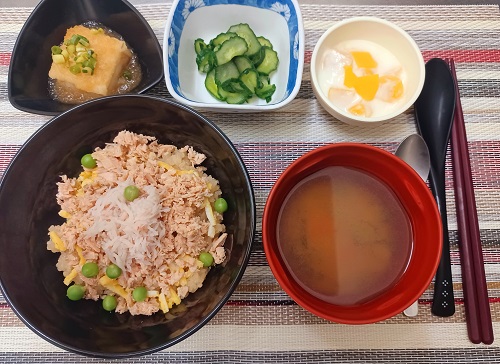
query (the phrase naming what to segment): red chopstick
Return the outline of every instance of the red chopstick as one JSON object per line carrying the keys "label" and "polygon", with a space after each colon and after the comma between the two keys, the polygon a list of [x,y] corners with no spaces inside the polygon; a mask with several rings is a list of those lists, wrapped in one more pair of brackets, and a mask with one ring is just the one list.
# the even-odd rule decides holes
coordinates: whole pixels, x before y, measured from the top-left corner
{"label": "red chopstick", "polygon": [[461,103],[454,61],[448,60],[455,83],[456,101],[453,125],[451,138],[456,207],[459,236],[463,282],[467,327],[470,340],[475,343],[493,344],[494,338],[484,265],[476,205],[464,118]]}
{"label": "red chopstick", "polygon": [[[470,242],[470,234],[468,230],[468,218],[467,209],[465,203],[464,177],[462,167],[460,146],[458,131],[460,127],[458,119],[459,112],[457,107],[456,107],[452,129],[451,140],[452,164],[453,166],[457,220],[459,235],[459,242],[462,273],[462,280],[465,304],[465,311],[468,335],[471,342],[477,344],[482,342],[482,337],[480,325],[477,299],[475,291],[474,274],[474,269],[472,259],[472,248]],[[453,77],[455,75],[452,69]],[[457,83],[455,78],[455,84]]]}

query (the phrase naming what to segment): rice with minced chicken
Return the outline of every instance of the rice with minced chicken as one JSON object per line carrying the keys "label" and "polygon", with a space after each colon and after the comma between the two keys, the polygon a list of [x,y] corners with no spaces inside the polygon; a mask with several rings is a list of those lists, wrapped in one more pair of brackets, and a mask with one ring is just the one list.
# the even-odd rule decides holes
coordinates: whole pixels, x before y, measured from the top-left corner
{"label": "rice with minced chicken", "polygon": [[[113,295],[116,299],[116,311],[120,313],[128,311],[133,315],[150,315],[160,310],[165,313],[189,294],[200,288],[210,268],[200,260],[200,254],[210,253],[215,265],[225,261],[224,243],[227,236],[222,220],[222,214],[215,210],[214,203],[222,195],[218,181],[205,173],[205,168],[199,165],[207,158],[189,146],[178,148],[172,145],[162,145],[153,137],[122,130],[114,140],[103,148],[98,148],[91,154],[96,163],[95,168],[85,168],[76,179],[63,176],[58,185],[57,201],[61,208],[60,215],[67,220],[62,224],[50,227],[47,248],[60,254],[56,268],[64,274],[64,282],[67,286],[76,285],[84,287],[83,298],[97,300]],[[91,277],[82,273],[82,267],[89,262],[95,263],[98,274]],[[130,185],[138,188],[138,197],[132,200],[126,198],[124,191]],[[118,266],[123,273],[114,279],[105,274],[110,265]],[[138,287],[145,288],[147,295],[145,299],[134,300],[133,291]]]}

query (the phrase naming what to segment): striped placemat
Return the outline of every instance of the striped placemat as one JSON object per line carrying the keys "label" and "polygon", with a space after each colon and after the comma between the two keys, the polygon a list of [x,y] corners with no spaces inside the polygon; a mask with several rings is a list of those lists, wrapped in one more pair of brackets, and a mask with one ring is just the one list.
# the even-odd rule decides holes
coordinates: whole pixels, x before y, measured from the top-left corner
{"label": "striped placemat", "polygon": [[[464,315],[451,164],[447,163],[447,199],[457,313],[448,319],[431,316],[432,285],[419,300],[419,314],[415,319],[400,315],[380,323],[362,326],[350,326],[331,323],[315,317],[299,307],[281,290],[268,267],[262,247],[260,219],[268,192],[280,173],[295,159],[311,149],[329,143],[344,141],[364,142],[393,152],[406,136],[416,131],[412,110],[389,122],[374,127],[354,127],[339,122],[324,111],[313,96],[309,74],[309,65],[312,49],[319,36],[334,22],[353,16],[370,15],[387,19],[406,29],[419,45],[426,60],[435,57],[451,57],[455,59],[467,128],[493,321],[496,337],[500,335],[500,65],[500,14],[498,5],[445,6],[358,6],[314,5],[309,2],[301,5],[304,20],[306,61],[301,89],[296,99],[288,106],[278,111],[264,114],[228,114],[206,113],[209,118],[216,122],[236,145],[250,172],[255,191],[258,218],[257,233],[249,265],[238,288],[224,308],[202,329],[186,340],[166,350],[140,358],[141,363],[173,362],[180,363],[288,362],[325,363],[500,363],[500,338],[491,346],[473,345],[468,340]],[[22,143],[50,118],[21,112],[12,107],[7,98],[7,76],[11,52],[18,33],[32,8],[3,8],[0,12],[0,177]],[[105,360],[87,358],[65,352],[39,338],[21,323],[0,294],[0,363],[53,363],[58,362],[101,363]],[[161,42],[169,7],[167,3],[136,5],[138,9],[149,22]],[[170,98],[163,81],[148,93]],[[119,362],[132,363],[140,359],[130,359]]]}

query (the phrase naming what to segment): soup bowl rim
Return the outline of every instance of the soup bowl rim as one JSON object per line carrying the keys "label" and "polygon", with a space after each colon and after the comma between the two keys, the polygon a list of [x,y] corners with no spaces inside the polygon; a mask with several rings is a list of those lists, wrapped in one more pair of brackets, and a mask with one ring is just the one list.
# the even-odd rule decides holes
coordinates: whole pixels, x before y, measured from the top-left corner
{"label": "soup bowl rim", "polygon": [[[264,210],[262,221],[262,234],[263,246],[267,260],[272,272],[282,289],[299,305],[315,315],[334,322],[346,324],[369,324],[387,319],[400,313],[418,299],[431,283],[438,265],[442,244],[442,225],[437,205],[427,185],[411,167],[393,154],[383,149],[367,144],[351,142],[343,142],[324,145],[306,153],[291,163],[279,177],[269,193]],[[282,258],[277,245],[277,216],[285,198],[294,186],[311,174],[324,168],[320,164],[331,154],[346,148],[350,148],[360,153],[369,154],[386,159],[403,174],[408,177],[408,184],[417,188],[419,195],[425,203],[425,211],[426,217],[431,225],[434,241],[425,245],[427,257],[425,262],[427,269],[421,273],[404,296],[390,297],[393,286],[369,302],[357,305],[348,305],[344,306],[332,304],[315,297],[304,289],[294,280]],[[410,219],[414,241],[416,232],[423,230],[413,221],[412,212],[401,202]],[[408,266],[417,264],[413,261],[413,243],[412,254],[408,261]],[[378,178],[369,168],[363,171]],[[395,286],[406,276],[404,271]],[[390,296],[386,303],[380,298]],[[420,248],[419,257],[422,261],[422,252]],[[339,165],[349,167],[349,164],[332,164]],[[396,193],[392,185],[387,186]],[[377,302],[377,307],[373,307],[373,302]],[[398,289],[402,289],[401,284]]]}

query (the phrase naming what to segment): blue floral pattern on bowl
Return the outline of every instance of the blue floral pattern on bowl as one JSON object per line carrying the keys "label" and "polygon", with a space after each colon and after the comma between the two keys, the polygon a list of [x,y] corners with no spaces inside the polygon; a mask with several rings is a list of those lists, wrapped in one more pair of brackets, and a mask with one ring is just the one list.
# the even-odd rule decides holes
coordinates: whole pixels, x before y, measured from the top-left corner
{"label": "blue floral pattern on bowl", "polygon": [[[274,11],[283,17],[287,23],[290,42],[290,63],[286,91],[283,99],[285,99],[291,94],[295,87],[297,80],[297,73],[302,65],[299,61],[300,51],[301,47],[299,29],[300,14],[297,14],[296,7],[298,5],[291,0],[247,0],[243,1],[239,0],[180,0],[172,5],[175,8],[166,46],[168,47],[167,55],[168,55],[169,77],[172,87],[179,95],[183,95],[180,86],[178,64],[178,57],[180,38],[186,21],[191,14],[199,8],[208,6],[229,4],[234,5],[244,5]],[[281,101],[276,99],[275,103]]]}

